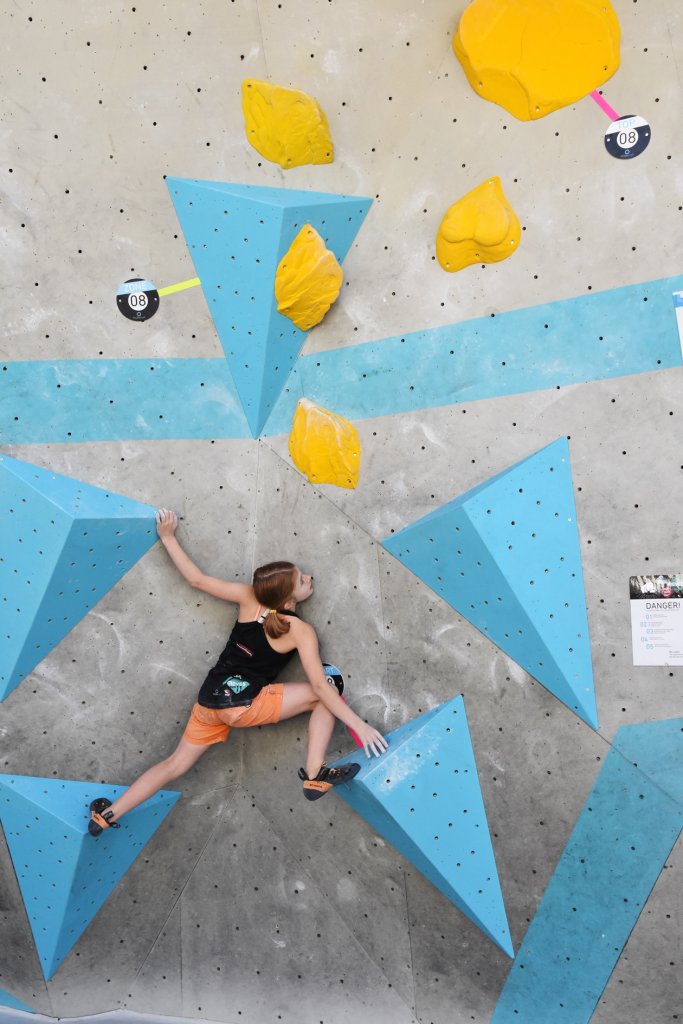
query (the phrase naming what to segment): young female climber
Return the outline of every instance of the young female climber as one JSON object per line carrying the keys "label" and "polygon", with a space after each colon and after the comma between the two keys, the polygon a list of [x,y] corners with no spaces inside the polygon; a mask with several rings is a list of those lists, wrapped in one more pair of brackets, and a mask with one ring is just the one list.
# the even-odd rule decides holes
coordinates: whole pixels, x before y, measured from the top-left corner
{"label": "young female climber", "polygon": [[[327,767],[324,760],[336,717],[356,732],[367,756],[378,756],[387,748],[387,741],[348,707],[326,676],[320,658],[317,637],[313,627],[298,618],[295,608],[313,592],[313,578],[289,562],[274,562],[256,569],[252,585],[225,581],[204,574],[182,549],[175,535],[178,523],[175,513],[162,509],[157,514],[157,532],[174,565],[192,587],[239,606],[238,617],[221,657],[205,679],[178,747],[169,757],[147,770],[113,803],[102,796],[91,803],[90,833],[98,836],[107,827],[118,827],[119,818],[189,770],[212,744],[225,741],[231,729],[274,723],[310,711],[306,768],[299,770],[305,797],[313,801],[324,795],[331,787],[350,780],[361,767],[355,763],[336,768]],[[276,675],[297,651],[309,682],[275,683]]]}

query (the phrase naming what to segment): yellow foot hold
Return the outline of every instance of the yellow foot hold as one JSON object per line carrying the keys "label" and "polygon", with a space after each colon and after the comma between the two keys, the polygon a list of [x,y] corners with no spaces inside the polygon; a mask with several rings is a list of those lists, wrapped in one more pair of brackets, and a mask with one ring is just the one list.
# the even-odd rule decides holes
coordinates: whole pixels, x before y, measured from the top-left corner
{"label": "yellow foot hold", "polygon": [[533,120],[583,98],[610,78],[619,67],[620,28],[618,20],[609,0],[473,0],[462,15],[453,42],[453,48],[473,89],[481,96],[500,105],[520,120]]}
{"label": "yellow foot hold", "polygon": [[275,293],[279,312],[289,318],[300,330],[305,331],[320,323],[339,294],[343,280],[343,272],[333,252],[326,248],[324,240],[311,225],[306,224],[299,232],[278,266],[275,278]]}
{"label": "yellow foot hold", "polygon": [[279,164],[284,169],[307,164],[320,164],[333,162],[334,151],[326,116],[315,99],[300,91],[288,89],[257,80],[247,79],[242,82],[242,104],[247,138],[251,145],[266,159]]}
{"label": "yellow foot hold", "polygon": [[499,177],[492,177],[465,195],[449,208],[442,221],[436,239],[436,253],[438,261],[445,271],[454,272],[472,264],[497,262],[507,258],[517,249],[521,235],[520,222],[504,195]]}
{"label": "yellow foot hold", "polygon": [[357,486],[360,461],[360,440],[355,427],[346,419],[302,397],[298,402],[293,419],[289,442],[289,451],[294,464],[308,479],[311,483],[330,484],[345,488],[353,489]]}

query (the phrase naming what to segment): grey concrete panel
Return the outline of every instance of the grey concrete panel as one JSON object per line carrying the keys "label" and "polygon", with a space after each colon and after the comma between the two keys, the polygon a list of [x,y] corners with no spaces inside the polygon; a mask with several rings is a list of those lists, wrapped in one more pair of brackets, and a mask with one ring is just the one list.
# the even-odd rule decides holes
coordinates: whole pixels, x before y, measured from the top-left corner
{"label": "grey concrete panel", "polygon": [[288,851],[288,839],[275,832],[247,792],[241,793],[215,833],[182,896],[183,982],[183,1012],[189,1015],[259,1024],[265,1020],[281,1019],[285,1022],[344,1022],[362,1016],[381,1022],[413,1022],[413,1015],[362,948],[308,872]]}
{"label": "grey concrete panel", "polygon": [[460,1024],[474,1021],[481,1024],[488,1021],[498,995],[512,962],[464,916],[457,911],[424,877],[413,869],[406,871],[413,969],[415,981],[417,1016],[421,1022],[447,1020]]}
{"label": "grey concrete panel", "polygon": [[164,174],[219,179],[248,180],[256,171],[253,150],[246,144],[239,96],[242,77],[266,74],[256,4],[243,1],[228,8],[213,2],[189,5],[178,21],[162,1],[96,10],[83,1],[58,0],[49,6],[23,2],[9,13],[5,32],[16,61],[6,63],[4,93],[10,95],[5,124],[12,132],[9,223],[12,249],[7,282],[16,298],[2,355],[10,359],[176,356],[214,356],[222,354],[205,302],[198,291],[167,297],[148,329],[125,320],[115,309],[116,287],[129,277],[149,277],[159,288],[196,276],[164,182]]}
{"label": "grey concrete panel", "polygon": [[181,933],[181,911],[179,902],[171,913],[131,987],[130,994],[123,999],[123,1006],[141,1013],[160,1013],[173,1015],[178,1013],[182,1002],[182,956]]}
{"label": "grey concrete panel", "polygon": [[[191,1019],[186,1017],[139,1013],[122,1010],[116,1010],[94,1015],[83,1015],[76,1017],[59,1017],[60,1024],[92,1024],[192,1024]],[[51,1024],[56,1018],[38,1014],[12,1010],[0,1007],[0,1024],[46,1024]],[[215,1022],[206,1021],[206,1024],[215,1024]]]}

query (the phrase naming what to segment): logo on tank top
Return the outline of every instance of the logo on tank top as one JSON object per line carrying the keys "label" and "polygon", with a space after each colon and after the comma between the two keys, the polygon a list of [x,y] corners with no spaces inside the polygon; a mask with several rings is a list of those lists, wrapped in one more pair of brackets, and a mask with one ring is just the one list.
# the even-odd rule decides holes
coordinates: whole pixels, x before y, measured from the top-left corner
{"label": "logo on tank top", "polygon": [[238,677],[229,677],[224,680],[222,685],[228,687],[233,693],[238,694],[247,689],[250,683]]}

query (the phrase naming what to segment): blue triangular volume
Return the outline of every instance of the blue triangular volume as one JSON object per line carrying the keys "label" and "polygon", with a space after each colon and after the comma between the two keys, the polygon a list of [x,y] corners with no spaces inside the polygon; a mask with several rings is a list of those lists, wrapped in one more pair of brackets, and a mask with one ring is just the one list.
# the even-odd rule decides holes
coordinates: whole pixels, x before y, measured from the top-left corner
{"label": "blue triangular volume", "polygon": [[87,831],[90,801],[104,796],[113,801],[125,787],[21,776],[0,776],[0,817],[33,934],[45,980],[49,980],[143,848],[161,824],[180,794],[163,790],[122,818],[120,829],[108,829],[95,839]]}
{"label": "blue triangular volume", "polygon": [[383,541],[383,546],[594,729],[598,726],[581,560],[567,440],[560,439]]}
{"label": "blue triangular volume", "polygon": [[4,699],[148,550],[156,540],[155,510],[144,504],[0,454],[0,598],[3,610],[3,628],[0,637],[0,699]]}
{"label": "blue triangular volume", "polygon": [[[460,695],[388,734],[389,750],[380,758],[365,762],[352,782],[337,788],[336,792],[378,832],[418,869],[509,956],[514,956],[463,700]],[[355,760],[354,753],[338,763]]]}
{"label": "blue triangular volume", "polygon": [[188,247],[253,436],[258,436],[283,388],[307,336],[278,311],[274,291],[276,268],[302,226],[311,224],[342,263],[370,207],[368,198],[177,178],[167,178],[167,184]]}
{"label": "blue triangular volume", "polygon": [[30,1008],[4,989],[0,988],[0,1009],[4,1009],[6,1008],[19,1010],[30,1013],[35,1013],[36,1011]]}

